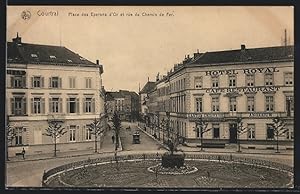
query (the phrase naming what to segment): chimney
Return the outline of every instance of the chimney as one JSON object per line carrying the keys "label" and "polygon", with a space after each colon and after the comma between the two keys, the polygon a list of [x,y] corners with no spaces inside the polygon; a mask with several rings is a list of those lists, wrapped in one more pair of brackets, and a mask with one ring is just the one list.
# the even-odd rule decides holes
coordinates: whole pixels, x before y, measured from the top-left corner
{"label": "chimney", "polygon": [[245,50],[246,48],[246,47],[243,43],[241,46],[241,50]]}
{"label": "chimney", "polygon": [[21,37],[18,36],[18,31],[17,33],[17,37],[12,39],[13,42],[17,44],[21,44]]}
{"label": "chimney", "polygon": [[99,60],[97,58],[96,63],[98,66],[99,64]]}

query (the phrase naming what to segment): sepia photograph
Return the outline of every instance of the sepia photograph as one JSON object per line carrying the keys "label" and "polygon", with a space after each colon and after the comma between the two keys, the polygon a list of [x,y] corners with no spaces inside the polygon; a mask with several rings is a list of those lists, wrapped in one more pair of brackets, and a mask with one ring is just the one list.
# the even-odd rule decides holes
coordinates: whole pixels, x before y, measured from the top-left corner
{"label": "sepia photograph", "polygon": [[191,190],[216,189],[294,189],[294,6],[89,6],[45,6],[8,5],[7,10],[7,47],[5,97],[5,183],[6,189],[28,188],[69,190],[76,189],[107,189]]}

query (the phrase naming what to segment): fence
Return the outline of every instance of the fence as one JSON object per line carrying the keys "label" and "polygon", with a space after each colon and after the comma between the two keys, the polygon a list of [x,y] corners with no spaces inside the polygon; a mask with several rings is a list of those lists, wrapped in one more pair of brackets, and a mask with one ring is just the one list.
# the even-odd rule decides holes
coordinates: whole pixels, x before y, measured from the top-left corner
{"label": "fence", "polygon": [[[162,154],[157,153],[155,154],[143,153],[145,154],[133,154],[121,156],[113,157],[115,156],[107,157],[102,157],[93,159],[89,159],[75,162],[67,164],[44,171],[42,178],[42,186],[47,186],[48,179],[59,172],[63,172],[70,169],[74,169],[77,167],[79,167],[106,162],[122,161],[135,160],[161,160]],[[293,173],[294,169],[293,167],[283,164],[266,160],[248,158],[230,155],[221,155],[199,154],[185,154],[185,159],[192,160],[224,161],[231,162],[240,163],[244,163],[256,166],[266,166]]]}

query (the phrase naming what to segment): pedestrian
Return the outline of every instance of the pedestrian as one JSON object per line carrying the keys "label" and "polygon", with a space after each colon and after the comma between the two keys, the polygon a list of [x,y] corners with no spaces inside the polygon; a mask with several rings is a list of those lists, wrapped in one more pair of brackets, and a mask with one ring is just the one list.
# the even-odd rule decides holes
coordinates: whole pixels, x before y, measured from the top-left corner
{"label": "pedestrian", "polygon": [[115,139],[114,135],[112,135],[112,143],[114,143],[114,139]]}
{"label": "pedestrian", "polygon": [[25,158],[25,152],[26,152],[23,146],[22,155],[24,160]]}

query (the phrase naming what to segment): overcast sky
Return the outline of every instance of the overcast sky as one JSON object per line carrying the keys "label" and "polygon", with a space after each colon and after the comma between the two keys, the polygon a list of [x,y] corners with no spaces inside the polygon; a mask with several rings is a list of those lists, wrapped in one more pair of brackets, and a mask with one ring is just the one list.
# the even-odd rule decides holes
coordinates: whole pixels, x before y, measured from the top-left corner
{"label": "overcast sky", "polygon": [[[39,7],[10,6],[7,10],[7,35],[8,41],[15,37],[17,31],[22,38],[22,42],[51,45],[61,45],[66,47],[93,62],[99,59],[104,68],[103,83],[107,91],[123,89],[132,90],[138,92],[139,84],[143,87],[149,77],[153,82],[157,73],[164,74],[172,68],[174,64],[182,62],[186,54],[192,55],[198,48],[200,52],[239,49],[241,44],[245,44],[247,48],[274,46],[281,46],[285,28],[292,44],[294,35],[293,7],[245,7],[213,6],[207,7],[201,6],[173,6],[165,7],[157,6],[139,7],[101,6],[69,7],[65,6]],[[31,11],[31,17],[28,21],[20,18],[23,10]],[[58,16],[41,16],[52,11],[58,12]],[[70,16],[78,12],[79,16]],[[81,16],[82,12],[89,16]],[[112,12],[114,16],[109,16]],[[133,14],[131,16],[125,14]]]}

